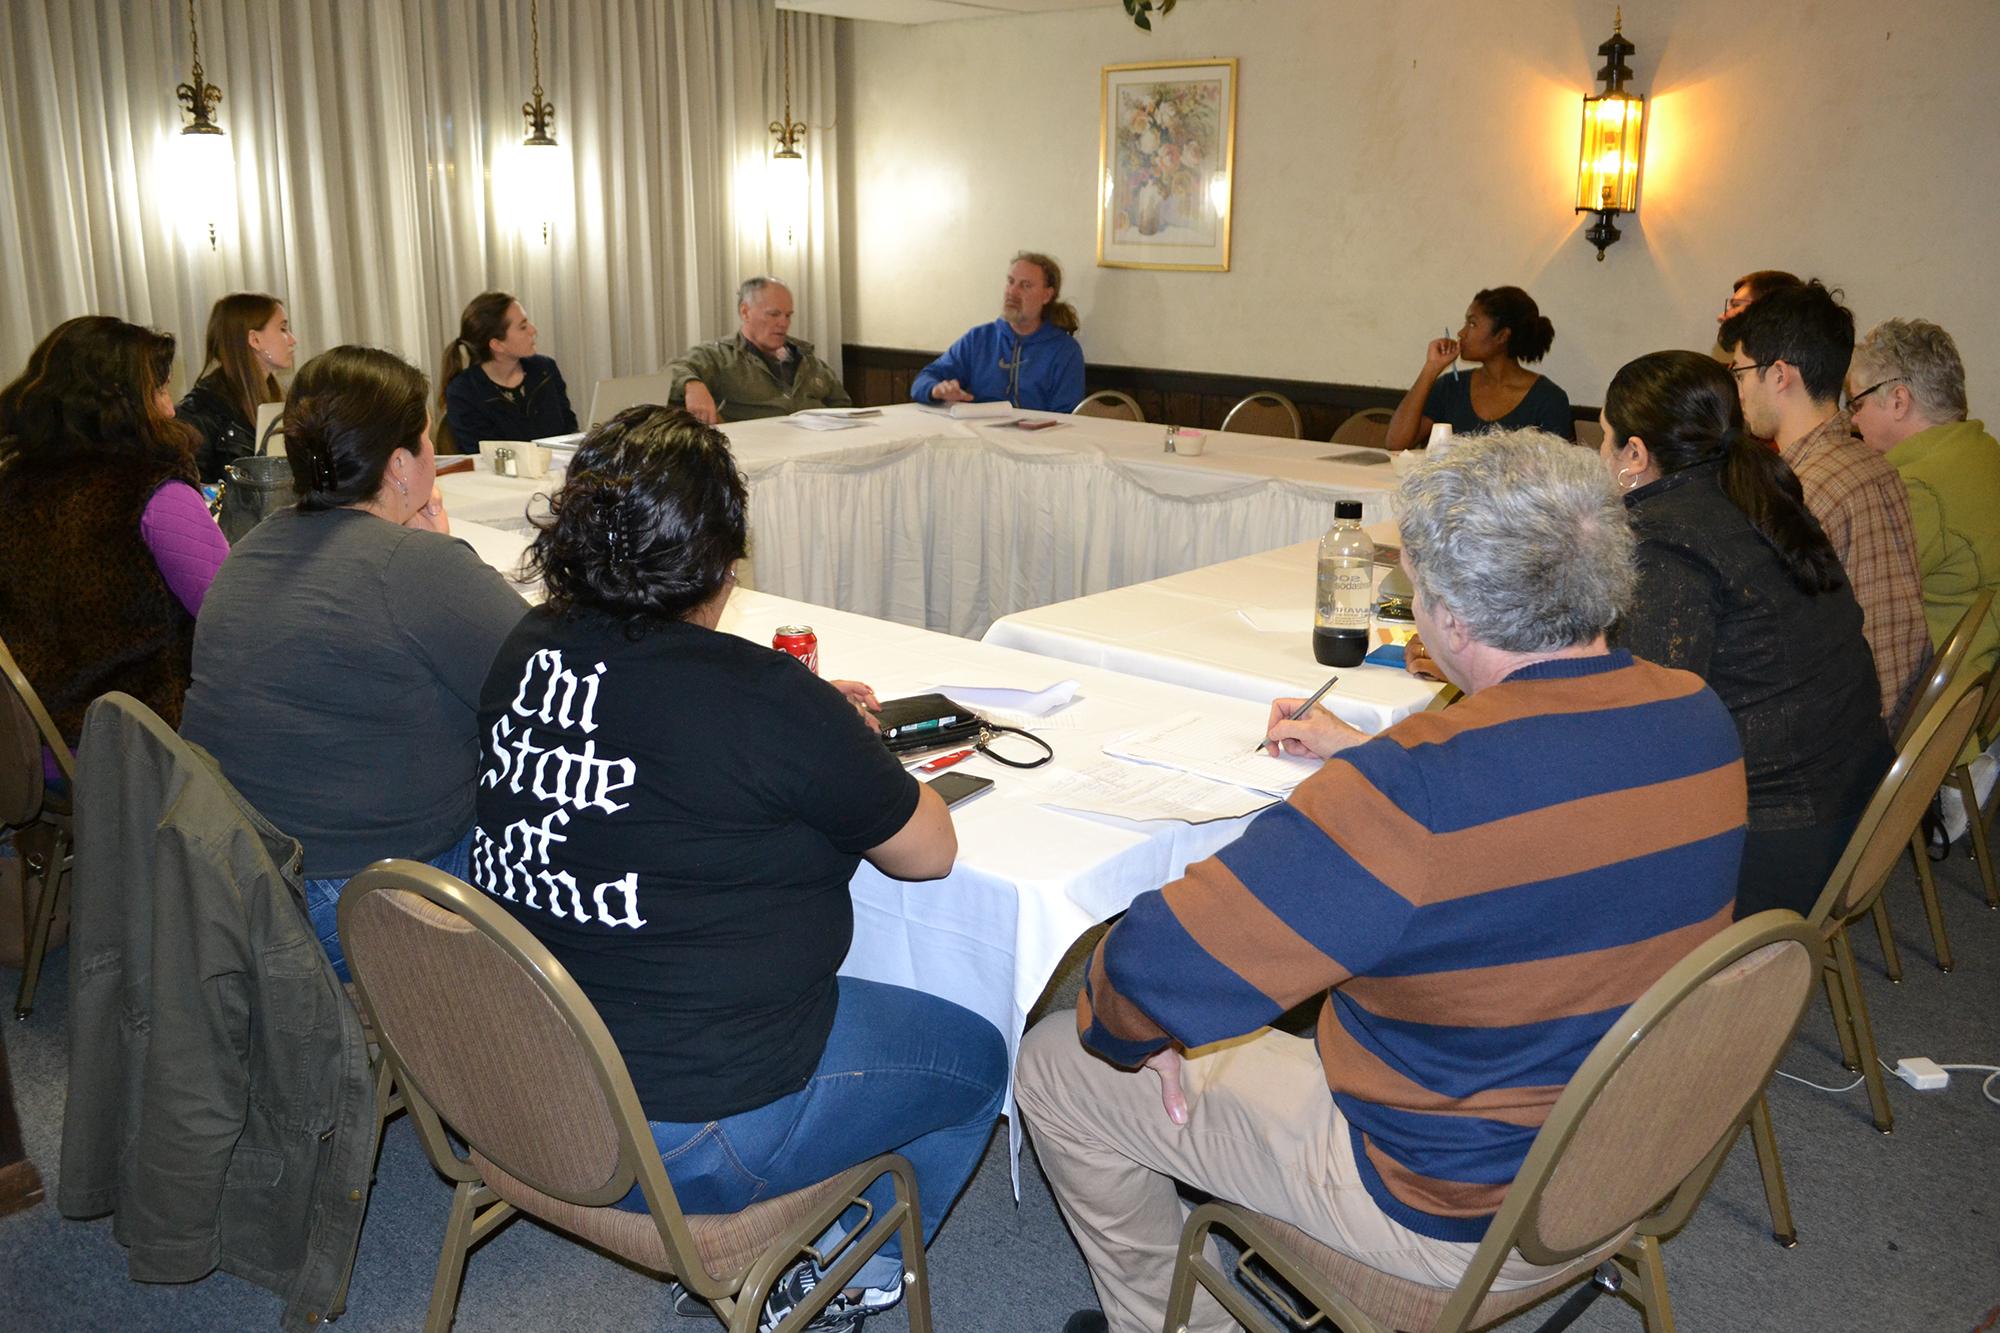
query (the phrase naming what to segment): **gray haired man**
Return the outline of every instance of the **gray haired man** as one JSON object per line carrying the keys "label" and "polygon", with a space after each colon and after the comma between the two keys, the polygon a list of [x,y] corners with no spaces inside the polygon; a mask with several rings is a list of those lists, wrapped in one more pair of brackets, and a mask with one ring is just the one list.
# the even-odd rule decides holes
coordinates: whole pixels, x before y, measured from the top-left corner
{"label": "gray haired man", "polygon": [[[1371,740],[1322,711],[1289,722],[1290,699],[1274,703],[1268,737],[1289,752],[1328,759],[1286,802],[1259,813],[1234,843],[1134,904],[1092,956],[1075,1020],[1055,1015],[1023,1040],[1016,1097],[1058,1199],[1089,1264],[1103,1309],[1073,1315],[1066,1332],[1152,1333],[1162,1325],[1181,1223],[1176,1180],[1290,1222],[1326,1245],[1406,1280],[1447,1288],[1458,1280],[1562,1087],[1627,1005],[1732,915],[1747,801],[1740,743],[1728,711],[1699,678],[1607,649],[1605,633],[1631,597],[1633,541],[1621,506],[1590,452],[1534,430],[1492,434],[1421,466],[1403,482],[1402,545],[1417,618],[1435,658],[1467,697],[1449,709],[1415,715]],[[1281,1012],[1320,997],[1316,1040],[1267,1027]],[[1214,1333],[1236,1326],[1203,1291],[1187,1328]],[[1517,1253],[1494,1287],[1511,1290],[1547,1277]]]}
{"label": "gray haired man", "polygon": [[815,355],[811,344],[788,336],[795,308],[789,288],[774,278],[759,276],[745,280],[738,289],[739,332],[736,336],[697,345],[668,365],[673,378],[669,399],[708,425],[786,415],[806,408],[849,406],[851,399],[830,367]]}

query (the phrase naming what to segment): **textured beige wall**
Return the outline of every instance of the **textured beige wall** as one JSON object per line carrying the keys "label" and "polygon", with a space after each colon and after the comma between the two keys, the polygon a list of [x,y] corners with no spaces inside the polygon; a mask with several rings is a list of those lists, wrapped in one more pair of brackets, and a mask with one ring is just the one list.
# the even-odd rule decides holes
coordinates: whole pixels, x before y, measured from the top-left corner
{"label": "textured beige wall", "polygon": [[[2000,97],[1989,70],[2000,41],[2000,0],[1927,0],[1894,9],[1875,0],[1663,0],[1625,5],[1636,79],[1652,118],[1641,210],[1601,265],[1572,210],[1580,96],[1592,80],[1614,5],[1560,0],[1187,0],[1147,38],[1118,8],[914,26],[845,23],[841,50],[846,340],[933,349],[996,311],[1005,262],[1016,248],[1047,249],[1065,263],[1090,361],[1380,384],[1406,384],[1420,366],[1423,342],[1456,325],[1473,290],[1510,281],[1530,289],[1558,329],[1545,369],[1580,402],[1595,402],[1622,361],[1665,346],[1707,346],[1729,280],[1747,268],[1784,267],[1843,287],[1863,329],[1889,315],[1932,317],[1955,333],[1968,362],[1974,413],[2000,414]],[[1093,266],[1100,65],[1221,55],[1241,59],[1233,270],[1219,275],[1116,270]]]}

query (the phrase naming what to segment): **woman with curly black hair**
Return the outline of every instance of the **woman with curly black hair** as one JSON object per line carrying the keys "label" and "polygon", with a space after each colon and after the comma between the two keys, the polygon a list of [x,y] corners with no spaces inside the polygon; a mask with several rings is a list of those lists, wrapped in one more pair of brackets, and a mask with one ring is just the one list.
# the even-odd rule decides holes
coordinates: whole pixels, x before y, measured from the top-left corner
{"label": "woman with curly black hair", "polygon": [[172,337],[107,316],[85,316],[62,323],[36,346],[23,373],[0,392],[0,639],[4,639],[66,740],[74,746],[89,702],[110,690],[132,694],[172,725],[180,724],[196,616],[228,548],[193,483],[199,434],[177,420],[167,388],[176,344]]}
{"label": "woman with curly black hair", "polygon": [[463,877],[472,819],[478,693],[497,648],[527,609],[516,592],[466,544],[453,538],[437,491],[423,374],[386,350],[342,345],[308,361],[293,381],[282,424],[299,503],[261,523],[238,542],[214,583],[197,624],[183,735],[209,749],[228,778],[266,818],[303,843],[308,913],[340,977],[348,977],[335,926],[335,905],[344,881],[374,860],[390,856],[424,860]]}
{"label": "woman with curly black hair", "polygon": [[[480,701],[481,758],[470,876],[547,945],[596,1005],[625,1058],[684,1210],[717,1214],[808,1185],[885,1151],[901,1152],[916,1168],[927,1240],[976,1167],[997,1116],[1008,1073],[1004,1044],[991,1024],[955,1004],[917,991],[836,975],[853,936],[848,883],[863,858],[894,878],[935,880],[951,871],[957,840],[942,800],[902,770],[855,708],[866,687],[836,688],[790,656],[717,629],[747,547],[746,489],[724,437],[680,409],[641,405],[592,431],[578,450],[529,556],[549,599],[520,623],[497,655]],[[901,1258],[885,1250],[829,1305],[825,1327],[845,1327],[901,1298]],[[785,1276],[772,1300],[772,1316],[799,1302],[820,1277],[808,1261]],[[886,1179],[870,1191],[879,1208],[891,1197]]]}

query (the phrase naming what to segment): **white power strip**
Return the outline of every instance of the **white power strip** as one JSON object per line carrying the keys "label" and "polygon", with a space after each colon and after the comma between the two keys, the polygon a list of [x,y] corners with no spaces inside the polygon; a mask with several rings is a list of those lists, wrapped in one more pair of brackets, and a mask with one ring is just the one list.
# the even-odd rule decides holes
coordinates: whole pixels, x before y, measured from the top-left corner
{"label": "white power strip", "polygon": [[1927,1057],[1907,1057],[1898,1061],[1894,1071],[1905,1083],[1918,1090],[1927,1091],[1944,1090],[1949,1084],[1949,1073],[1937,1063]]}

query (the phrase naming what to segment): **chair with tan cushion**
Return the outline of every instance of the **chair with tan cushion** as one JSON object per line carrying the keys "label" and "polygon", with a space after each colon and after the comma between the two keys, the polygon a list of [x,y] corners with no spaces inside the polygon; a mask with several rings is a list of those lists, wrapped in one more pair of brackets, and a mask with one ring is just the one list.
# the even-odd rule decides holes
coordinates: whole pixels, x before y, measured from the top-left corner
{"label": "chair with tan cushion", "polygon": [[[74,765],[68,746],[4,642],[0,642],[0,826],[17,830],[17,847],[22,851],[23,971],[14,1008],[18,1020],[30,1016],[53,925],[60,911],[73,863],[72,808]],[[69,793],[57,794],[47,788],[42,750],[45,745],[54,756]]]}
{"label": "chair with tan cushion", "polygon": [[1074,409],[1074,414],[1080,416],[1133,421],[1143,423],[1146,419],[1138,402],[1131,395],[1115,390],[1100,390],[1085,397]]}
{"label": "chair with tan cushion", "polygon": [[1349,415],[1336,428],[1331,437],[1331,443],[1385,450],[1389,424],[1394,416],[1393,409],[1376,407],[1362,409]]}
{"label": "chair with tan cushion", "polygon": [[[1918,727],[1943,698],[1957,694],[1969,665],[1969,652],[1977,630],[1991,608],[1993,593],[1982,593],[1934,652],[1926,673],[1906,705],[1894,742],[1899,753],[1907,746]],[[1939,968],[1949,973],[1954,963],[1926,848],[1926,838],[1921,823],[1910,835],[1910,850],[1921,900],[1926,913]],[[1894,941],[1887,898],[1878,895],[1871,910],[1883,953],[1885,970],[1893,982],[1902,981],[1901,955]],[[1975,855],[1985,853],[1986,840],[1983,820],[1972,819]],[[1961,792],[1971,791],[1969,765],[1960,765],[1949,775],[1956,787],[1960,768],[1965,768]],[[1976,799],[1967,805],[1969,815],[1976,811]],[[1990,862],[1982,858],[1980,864],[1984,874]]]}
{"label": "chair with tan cushion", "polygon": [[[732,1215],[683,1215],[626,1067],[598,1013],[563,967],[532,935],[486,895],[433,867],[401,860],[378,862],[347,883],[338,906],[338,925],[354,977],[390,1068],[435,1168],[454,1183],[454,1195],[425,1328],[440,1333],[451,1326],[467,1252],[520,1210],[645,1269],[672,1276],[711,1304],[733,1333],[754,1330],[771,1287],[846,1208],[865,1205],[862,1191],[885,1174],[893,1177],[896,1202],[864,1222],[827,1260],[826,1277],[780,1327],[780,1333],[802,1329],[890,1237],[901,1234],[909,1328],[930,1333],[929,1298],[916,1181],[902,1156],[883,1154],[804,1190],[764,1200]],[[650,1211],[615,1208],[636,1182]],[[454,1154],[445,1129],[465,1140],[467,1159]]]}
{"label": "chair with tan cushion", "polygon": [[1823,979],[1847,1067],[1866,1079],[1875,1127],[1887,1134],[1894,1125],[1848,932],[1850,925],[1872,910],[1898,860],[1918,832],[1924,812],[1955,762],[1983,707],[1988,678],[1983,675],[1961,685],[1956,695],[1935,701],[1903,745],[1857,824],[1846,849],[1808,918],[1826,944]]}
{"label": "chair with tan cushion", "polygon": [[1296,406],[1284,395],[1271,391],[1259,391],[1246,397],[1233,406],[1223,419],[1221,430],[1226,433],[1243,433],[1297,439],[1303,436],[1302,419]]}
{"label": "chair with tan cushion", "polygon": [[[1412,1329],[1452,1331],[1485,1326],[1596,1273],[1600,1287],[1620,1290],[1640,1307],[1649,1332],[1673,1329],[1659,1243],[1691,1216],[1798,1026],[1809,998],[1820,945],[1816,933],[1792,911],[1770,911],[1736,923],[1694,950],[1641,996],[1597,1043],[1551,1111],[1458,1286],[1444,1289],[1389,1276],[1315,1241],[1287,1223],[1217,1200],[1195,1209],[1183,1233],[1165,1327],[1184,1328],[1198,1281],[1246,1328],[1278,1332],[1244,1285],[1286,1310],[1301,1304],[1275,1289],[1265,1272],[1275,1271],[1309,1308],[1346,1333]],[[1516,1249],[1533,1264],[1562,1266],[1560,1273],[1523,1289],[1495,1293],[1490,1287],[1502,1264]],[[1204,1253],[1211,1230],[1228,1232],[1244,1247],[1232,1279]]]}

